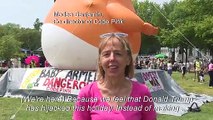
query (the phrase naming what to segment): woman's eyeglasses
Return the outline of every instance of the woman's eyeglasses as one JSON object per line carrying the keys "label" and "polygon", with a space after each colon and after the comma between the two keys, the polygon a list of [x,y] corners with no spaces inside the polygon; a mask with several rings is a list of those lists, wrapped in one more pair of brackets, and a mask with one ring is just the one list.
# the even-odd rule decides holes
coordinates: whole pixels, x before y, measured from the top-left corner
{"label": "woman's eyeglasses", "polygon": [[118,37],[128,37],[128,34],[119,32],[110,32],[112,33],[107,33],[100,35],[100,38],[103,38],[101,39],[113,36]]}

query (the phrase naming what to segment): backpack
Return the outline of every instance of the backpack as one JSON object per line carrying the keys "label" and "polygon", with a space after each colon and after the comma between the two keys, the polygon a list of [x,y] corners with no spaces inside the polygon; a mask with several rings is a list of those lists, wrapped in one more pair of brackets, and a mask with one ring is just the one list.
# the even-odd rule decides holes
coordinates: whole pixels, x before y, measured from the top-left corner
{"label": "backpack", "polygon": [[[199,108],[196,102],[193,102],[191,106],[189,108],[188,106],[188,111],[191,112],[200,112],[201,111],[200,106]],[[196,105],[195,106],[195,107],[192,106]]]}

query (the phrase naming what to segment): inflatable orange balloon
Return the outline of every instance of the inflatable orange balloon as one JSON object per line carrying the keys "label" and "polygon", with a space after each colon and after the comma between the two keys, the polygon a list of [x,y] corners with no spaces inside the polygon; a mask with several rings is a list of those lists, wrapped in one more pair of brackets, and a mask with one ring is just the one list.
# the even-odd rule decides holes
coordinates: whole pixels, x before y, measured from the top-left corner
{"label": "inflatable orange balloon", "polygon": [[52,66],[57,68],[64,69],[92,70],[96,70],[96,65],[98,53],[98,45],[100,40],[99,36],[104,33],[113,32],[122,32],[127,33],[132,49],[134,56],[137,55],[140,48],[141,42],[141,32],[147,35],[153,35],[157,34],[158,30],[157,28],[148,23],[146,23],[142,20],[136,14],[133,6],[130,0],[66,0],[57,0],[54,4],[52,8],[46,18],[42,30],[42,47],[44,54],[46,58]]}

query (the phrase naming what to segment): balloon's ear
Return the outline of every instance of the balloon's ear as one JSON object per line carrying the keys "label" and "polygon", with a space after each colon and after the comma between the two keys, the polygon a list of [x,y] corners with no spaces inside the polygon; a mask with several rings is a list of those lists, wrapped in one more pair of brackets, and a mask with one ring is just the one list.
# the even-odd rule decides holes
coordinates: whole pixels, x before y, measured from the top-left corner
{"label": "balloon's ear", "polygon": [[149,23],[144,23],[143,27],[144,27],[143,31],[142,32],[147,35],[157,35],[159,31],[159,28],[157,27],[155,27]]}

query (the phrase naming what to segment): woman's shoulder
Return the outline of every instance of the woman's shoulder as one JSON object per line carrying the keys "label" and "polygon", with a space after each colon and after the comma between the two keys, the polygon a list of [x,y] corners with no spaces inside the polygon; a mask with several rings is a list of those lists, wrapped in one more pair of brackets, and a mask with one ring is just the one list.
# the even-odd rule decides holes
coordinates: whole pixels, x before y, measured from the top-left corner
{"label": "woman's shoulder", "polygon": [[94,82],[90,83],[82,88],[80,90],[79,95],[85,95],[83,96],[88,95],[92,93],[97,90],[97,82]]}

